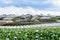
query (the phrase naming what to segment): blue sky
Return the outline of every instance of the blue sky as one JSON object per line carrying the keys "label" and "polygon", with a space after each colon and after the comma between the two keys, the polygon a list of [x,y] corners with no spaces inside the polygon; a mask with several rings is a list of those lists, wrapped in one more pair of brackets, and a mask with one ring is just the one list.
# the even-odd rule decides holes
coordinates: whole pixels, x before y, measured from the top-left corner
{"label": "blue sky", "polygon": [[8,7],[6,8],[13,6],[19,8],[24,8],[29,7],[41,10],[50,11],[54,11],[59,12],[60,10],[60,0],[0,0],[0,8],[3,8]]}
{"label": "blue sky", "polygon": [[[33,7],[33,8],[36,8],[41,10],[53,10],[53,11],[60,11],[60,8],[58,8],[59,6],[57,6],[57,4],[59,5],[58,1],[60,1],[60,0],[57,0],[57,3],[56,0],[53,0],[53,1],[52,0],[0,0],[0,7],[16,6],[15,7]],[[55,2],[55,3],[54,2]],[[55,4],[56,3],[56,4]],[[56,10],[55,10],[56,9]]]}

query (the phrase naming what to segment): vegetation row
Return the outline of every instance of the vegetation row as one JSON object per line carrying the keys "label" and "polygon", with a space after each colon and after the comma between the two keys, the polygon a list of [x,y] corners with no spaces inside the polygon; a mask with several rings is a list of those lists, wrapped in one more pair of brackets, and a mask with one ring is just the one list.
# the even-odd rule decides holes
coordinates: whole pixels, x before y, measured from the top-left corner
{"label": "vegetation row", "polygon": [[0,27],[0,40],[60,40],[60,28],[22,28],[24,29],[20,28],[18,28],[12,29],[14,28],[10,29],[6,29],[8,28],[2,29]]}

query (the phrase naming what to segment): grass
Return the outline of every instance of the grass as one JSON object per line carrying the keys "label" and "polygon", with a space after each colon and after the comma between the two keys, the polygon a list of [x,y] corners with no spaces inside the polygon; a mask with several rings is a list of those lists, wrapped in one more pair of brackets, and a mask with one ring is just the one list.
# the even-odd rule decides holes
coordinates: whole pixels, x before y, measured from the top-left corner
{"label": "grass", "polygon": [[[15,40],[13,39],[20,40],[60,40],[60,28],[17,28],[13,29],[15,28],[10,29],[4,28],[0,28],[0,40],[6,40],[6,38],[9,38],[11,40]],[[15,37],[15,38],[14,39],[14,37]]]}

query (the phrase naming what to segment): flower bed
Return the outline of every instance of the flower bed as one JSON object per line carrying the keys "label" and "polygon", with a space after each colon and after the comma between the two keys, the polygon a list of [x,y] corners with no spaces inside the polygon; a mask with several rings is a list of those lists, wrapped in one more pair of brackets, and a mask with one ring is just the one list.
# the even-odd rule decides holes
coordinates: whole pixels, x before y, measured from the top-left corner
{"label": "flower bed", "polygon": [[9,29],[6,28],[2,29],[0,27],[0,40],[60,40],[60,28],[22,28],[24,29],[21,28]]}

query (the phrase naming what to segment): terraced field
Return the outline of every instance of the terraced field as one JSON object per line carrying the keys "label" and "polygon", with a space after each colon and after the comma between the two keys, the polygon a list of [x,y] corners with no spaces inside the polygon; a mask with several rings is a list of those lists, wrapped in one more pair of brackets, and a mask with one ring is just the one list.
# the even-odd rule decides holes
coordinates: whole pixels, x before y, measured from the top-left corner
{"label": "terraced field", "polygon": [[60,40],[60,28],[14,28],[10,29],[4,28],[0,28],[0,40]]}

